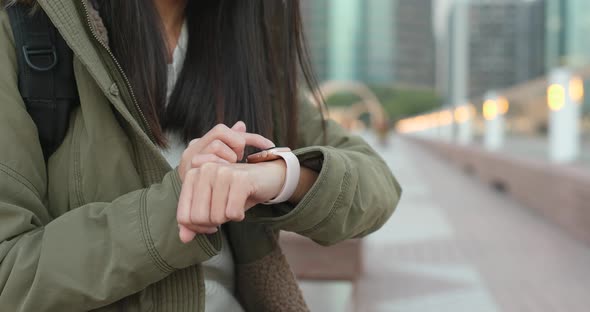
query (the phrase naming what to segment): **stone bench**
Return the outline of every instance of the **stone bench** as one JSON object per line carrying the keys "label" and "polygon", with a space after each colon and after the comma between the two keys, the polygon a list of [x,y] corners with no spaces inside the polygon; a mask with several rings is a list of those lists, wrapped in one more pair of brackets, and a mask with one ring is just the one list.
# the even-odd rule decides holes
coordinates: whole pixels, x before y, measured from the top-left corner
{"label": "stone bench", "polygon": [[325,247],[318,244],[307,238],[294,233],[286,232],[282,232],[280,238],[279,242],[288,261],[298,280],[309,281],[349,281],[352,285],[352,294],[351,303],[355,311],[358,303],[357,295],[358,293],[358,282],[362,274],[363,263],[362,262],[362,240],[358,239],[348,240],[329,247]]}

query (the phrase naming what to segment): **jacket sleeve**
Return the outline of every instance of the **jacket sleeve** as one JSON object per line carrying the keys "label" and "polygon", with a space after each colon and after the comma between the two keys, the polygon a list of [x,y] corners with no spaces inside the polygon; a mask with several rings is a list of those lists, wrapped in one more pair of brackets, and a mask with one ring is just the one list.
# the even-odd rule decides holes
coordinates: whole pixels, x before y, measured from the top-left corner
{"label": "jacket sleeve", "polygon": [[392,214],[400,198],[401,188],[383,159],[361,138],[349,133],[332,120],[326,120],[326,141],[324,141],[321,117],[318,109],[306,103],[302,103],[300,111],[299,126],[300,148],[294,151],[299,158],[302,165],[318,171],[319,176],[315,183],[299,204],[294,207],[286,203],[274,206],[270,216],[267,208],[265,212],[262,207],[258,207],[251,214],[252,221],[269,223],[273,228],[299,233],[323,245],[330,245],[346,239],[362,237],[380,228]]}
{"label": "jacket sleeve", "polygon": [[207,260],[218,252],[221,242],[215,237],[200,236],[186,246],[179,241],[176,219],[176,209],[180,187],[180,180],[175,170],[168,173],[160,183],[123,195],[112,202],[92,203],[75,209],[57,218],[52,218],[45,207],[47,189],[46,169],[34,124],[28,114],[18,92],[17,83],[15,49],[5,11],[0,11],[0,311],[60,311],[67,310],[84,311],[107,305],[141,290],[176,270]]}

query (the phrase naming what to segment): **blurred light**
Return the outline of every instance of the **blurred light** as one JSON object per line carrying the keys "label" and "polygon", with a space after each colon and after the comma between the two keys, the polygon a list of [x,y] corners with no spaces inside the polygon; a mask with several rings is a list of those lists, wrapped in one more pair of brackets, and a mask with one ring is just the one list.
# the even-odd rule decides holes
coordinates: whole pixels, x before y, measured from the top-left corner
{"label": "blurred light", "polygon": [[584,96],[584,84],[583,80],[579,77],[575,77],[571,79],[569,87],[570,98],[574,101],[578,103],[582,103]]}
{"label": "blurred light", "polygon": [[455,109],[454,116],[456,122],[459,123],[463,123],[467,121],[472,118],[473,107],[470,105],[463,105],[465,106],[460,106]]}
{"label": "blurred light", "polygon": [[498,114],[498,106],[496,101],[489,99],[484,102],[483,107],[483,115],[486,120],[492,120],[496,118]]}
{"label": "blurred light", "polygon": [[553,84],[548,87],[547,94],[547,99],[549,108],[554,111],[558,111],[562,109],[565,104],[565,99],[566,101],[564,87],[558,84]]}
{"label": "blurred light", "polygon": [[[399,121],[396,126],[396,130],[401,133],[412,133],[421,132],[425,130],[433,129],[438,127],[452,124],[454,120],[453,110],[444,110],[444,111],[429,113],[430,114],[421,115],[404,119]],[[463,107],[468,115],[472,112],[471,111],[472,107],[468,106]]]}
{"label": "blurred light", "polygon": [[471,117],[475,117],[477,115],[477,111],[475,106],[471,104],[469,104],[468,107],[470,114]]}
{"label": "blurred light", "polygon": [[499,97],[497,101],[498,105],[499,113],[503,115],[507,114],[509,110],[510,106],[510,104],[506,97]]}
{"label": "blurred light", "polygon": [[427,129],[431,126],[429,125],[433,122],[426,116],[418,116],[416,120],[417,122],[418,128],[421,130]]}
{"label": "blurred light", "polygon": [[424,116],[417,116],[412,118],[408,118],[400,121],[396,127],[398,131],[402,133],[406,133],[419,132],[430,128],[429,120]]}
{"label": "blurred light", "polygon": [[453,115],[451,111],[447,110],[443,111],[442,110],[439,114],[439,121],[441,126],[443,126],[448,125],[453,123]]}

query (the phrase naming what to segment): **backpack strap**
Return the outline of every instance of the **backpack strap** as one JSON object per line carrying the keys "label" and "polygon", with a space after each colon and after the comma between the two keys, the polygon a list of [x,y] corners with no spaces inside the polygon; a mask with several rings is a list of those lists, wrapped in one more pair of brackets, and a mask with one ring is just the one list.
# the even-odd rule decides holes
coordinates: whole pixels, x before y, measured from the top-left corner
{"label": "backpack strap", "polygon": [[79,101],[73,69],[73,56],[72,52],[44,12],[40,9],[32,11],[31,7],[20,4],[15,4],[7,8],[14,36],[19,69],[18,78],[19,89],[29,114],[36,125],[45,161],[61,145],[69,126],[69,117],[71,110]]}

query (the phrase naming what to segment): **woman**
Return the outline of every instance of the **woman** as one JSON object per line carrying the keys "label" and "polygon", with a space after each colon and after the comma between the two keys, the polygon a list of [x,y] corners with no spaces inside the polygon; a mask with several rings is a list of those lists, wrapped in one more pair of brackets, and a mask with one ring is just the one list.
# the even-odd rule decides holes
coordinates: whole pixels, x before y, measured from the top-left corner
{"label": "woman", "polygon": [[[0,311],[303,311],[307,310],[293,276],[277,244],[278,230],[294,231],[324,245],[366,235],[380,227],[392,213],[400,195],[400,188],[385,164],[366,143],[329,121],[324,124],[318,111],[299,100],[299,72],[310,78],[303,46],[298,1],[234,0],[96,0],[31,0],[21,2],[36,6],[48,15],[74,53],[74,73],[81,104],[71,113],[69,131],[60,146],[45,163],[33,121],[26,111],[18,88],[16,51],[11,27],[5,9],[0,10],[0,43],[0,64],[0,307]],[[297,163],[281,159],[246,163],[242,161],[254,148],[266,149],[276,146],[293,148]]]}

